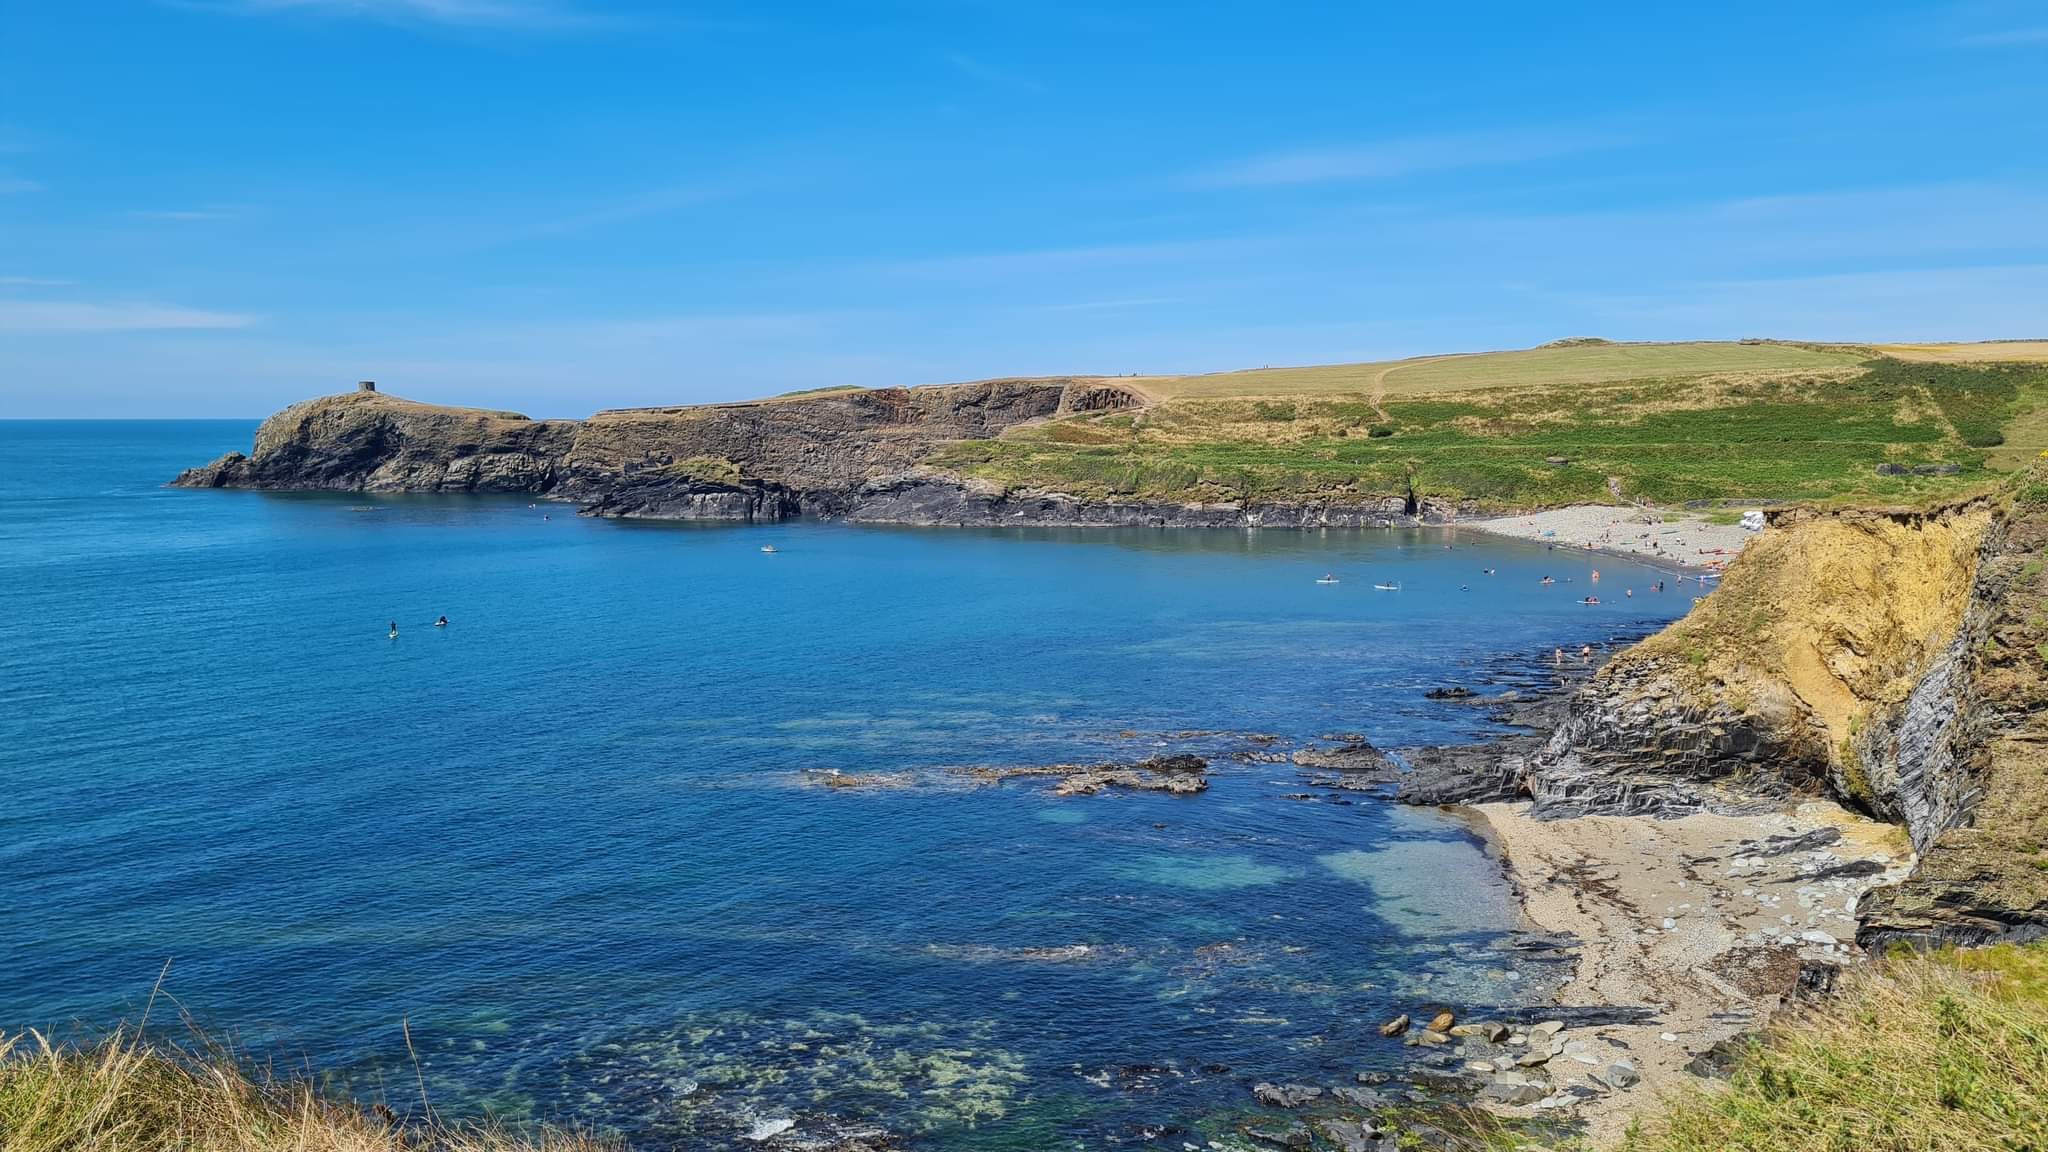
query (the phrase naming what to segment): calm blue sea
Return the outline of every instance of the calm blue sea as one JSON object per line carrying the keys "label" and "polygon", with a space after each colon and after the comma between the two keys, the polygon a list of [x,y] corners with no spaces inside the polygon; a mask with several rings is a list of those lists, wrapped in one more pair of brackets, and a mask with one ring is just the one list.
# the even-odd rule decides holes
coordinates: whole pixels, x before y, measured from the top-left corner
{"label": "calm blue sea", "polygon": [[[784,1140],[879,1123],[930,1149],[1102,1148],[1246,1104],[1251,1080],[1316,1076],[1329,1083],[1400,1058],[1371,1025],[1418,1002],[1509,1004],[1541,990],[1497,945],[1515,925],[1511,900],[1471,833],[1441,813],[1287,798],[1305,791],[1292,765],[1230,757],[1354,732],[1389,747],[1483,732],[1479,711],[1422,698],[1429,686],[1512,681],[1551,648],[1641,634],[1684,608],[1683,594],[1647,595],[1648,568],[1453,532],[1208,533],[633,525],[508,499],[283,495],[161,488],[178,470],[250,442],[252,423],[0,423],[0,1029],[99,1027],[137,1018],[168,961],[153,1025],[191,1020],[265,1058],[303,1064],[405,1112],[419,1100],[401,1026],[408,1025],[437,1111],[615,1126],[646,1144],[709,1147],[782,1129]],[[1055,799],[1037,782],[977,788],[949,768],[1135,758],[1185,748],[1217,757],[1210,793]],[[823,771],[905,773],[909,787],[848,792],[817,786]],[[1579,605],[1597,563],[1607,604]]]}

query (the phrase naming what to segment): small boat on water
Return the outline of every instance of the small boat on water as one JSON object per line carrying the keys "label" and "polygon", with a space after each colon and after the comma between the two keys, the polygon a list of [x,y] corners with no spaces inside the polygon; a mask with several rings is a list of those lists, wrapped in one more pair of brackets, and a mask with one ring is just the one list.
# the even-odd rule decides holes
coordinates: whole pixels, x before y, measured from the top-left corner
{"label": "small boat on water", "polygon": [[1340,582],[1338,578],[1333,574],[1326,574],[1322,577],[1318,578],[1315,582],[1320,585],[1336,584]]}
{"label": "small boat on water", "polygon": [[776,553],[778,550],[775,545],[763,545],[760,550],[762,553]]}
{"label": "small boat on water", "polygon": [[1402,586],[1398,583],[1374,583],[1375,590],[1392,591],[1400,591]]}

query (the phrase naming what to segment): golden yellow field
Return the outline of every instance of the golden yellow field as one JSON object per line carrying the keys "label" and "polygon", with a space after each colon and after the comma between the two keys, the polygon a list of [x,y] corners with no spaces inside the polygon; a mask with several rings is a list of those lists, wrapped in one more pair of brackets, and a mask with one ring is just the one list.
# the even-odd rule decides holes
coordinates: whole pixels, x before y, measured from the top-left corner
{"label": "golden yellow field", "polygon": [[2015,340],[1968,343],[1915,343],[1870,345],[1874,351],[1906,360],[1945,363],[2039,361],[2048,360],[2048,340],[2034,341]]}
{"label": "golden yellow field", "polygon": [[1692,342],[1653,344],[1592,343],[1551,346],[1523,350],[1423,357],[1396,361],[1264,369],[1173,377],[1146,377],[1129,382],[1155,398],[1217,398],[1313,394],[1412,395],[1518,385],[1548,385],[1736,373],[1772,373],[1849,366],[1866,357],[1857,350],[1768,343]]}

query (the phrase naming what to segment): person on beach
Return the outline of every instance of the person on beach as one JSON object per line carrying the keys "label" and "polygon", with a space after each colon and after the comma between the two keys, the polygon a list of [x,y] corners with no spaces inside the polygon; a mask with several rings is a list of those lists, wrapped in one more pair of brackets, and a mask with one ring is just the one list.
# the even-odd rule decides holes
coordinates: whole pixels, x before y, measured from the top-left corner
{"label": "person on beach", "polygon": [[1583,644],[1579,652],[1580,660],[1590,660],[1593,655],[1593,650],[1590,644]]}
{"label": "person on beach", "polygon": [[1565,655],[1561,647],[1557,647],[1554,652],[1554,667],[1562,667],[1565,659]]}
{"label": "person on beach", "polygon": [[1591,580],[1597,583],[1600,579],[1600,573],[1597,569],[1591,571]]}

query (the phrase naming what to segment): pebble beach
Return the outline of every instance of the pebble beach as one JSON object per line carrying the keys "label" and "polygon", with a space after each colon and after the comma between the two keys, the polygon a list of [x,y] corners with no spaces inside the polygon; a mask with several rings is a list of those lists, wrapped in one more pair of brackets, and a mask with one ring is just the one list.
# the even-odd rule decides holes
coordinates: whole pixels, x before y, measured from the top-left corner
{"label": "pebble beach", "polygon": [[1736,524],[1712,523],[1706,514],[1606,505],[1579,505],[1527,514],[1462,522],[1462,526],[1515,538],[1628,555],[1688,571],[1717,571],[1735,558],[1754,533]]}

